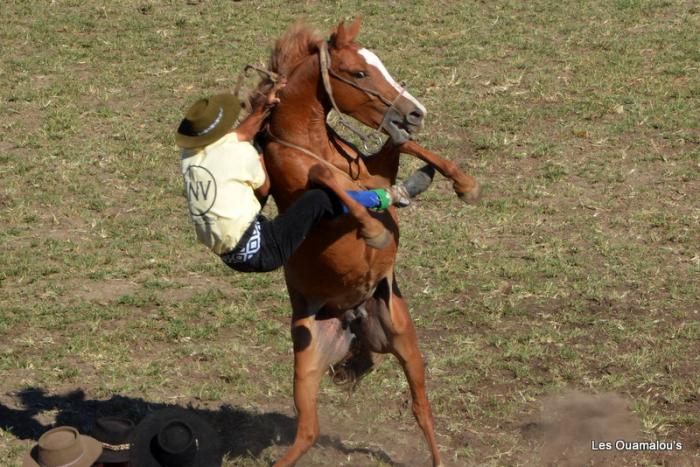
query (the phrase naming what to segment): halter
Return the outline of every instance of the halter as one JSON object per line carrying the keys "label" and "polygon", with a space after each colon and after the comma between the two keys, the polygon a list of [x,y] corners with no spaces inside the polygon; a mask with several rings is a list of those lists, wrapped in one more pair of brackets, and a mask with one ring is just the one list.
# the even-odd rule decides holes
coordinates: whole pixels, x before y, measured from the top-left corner
{"label": "halter", "polygon": [[[385,126],[386,122],[390,113],[394,108],[397,101],[403,95],[404,89],[400,92],[394,100],[390,101],[382,95],[376,91],[362,86],[355,82],[341,76],[333,71],[330,65],[330,55],[327,42],[323,41],[319,49],[320,69],[324,88],[333,108],[339,116],[339,123],[359,137],[362,141],[364,150],[369,152],[368,141],[373,137],[380,145],[384,142],[381,135],[381,131]],[[378,99],[388,107],[379,126],[370,133],[366,134],[347,119],[337,106],[334,99],[330,80],[330,76],[353,87],[362,91],[372,99]]]}
{"label": "halter", "polygon": [[[339,123],[358,136],[362,141],[364,150],[369,152],[368,141],[373,137],[379,142],[379,146],[384,143],[381,135],[381,130],[385,127],[390,111],[394,109],[395,104],[405,91],[403,88],[394,100],[390,101],[376,91],[362,86],[335,73],[330,66],[330,56],[328,45],[325,41],[320,44],[319,53],[320,70],[324,88],[333,108],[339,116]],[[388,107],[379,126],[367,135],[350,122],[339,109],[334,99],[330,80],[330,76],[364,92],[372,99],[378,99]],[[326,165],[356,183],[358,182],[360,171],[358,166],[357,176],[352,176],[352,166],[350,165],[350,173],[347,173],[308,149],[285,140],[275,135],[271,130],[268,122],[265,127],[266,133],[279,144],[301,152]],[[267,76],[272,82],[277,81],[279,76],[275,73],[249,64],[245,68],[236,85],[235,92],[238,93],[243,74],[247,75],[248,70],[252,69]],[[347,154],[350,164],[355,163],[359,165],[359,156],[355,157]]]}

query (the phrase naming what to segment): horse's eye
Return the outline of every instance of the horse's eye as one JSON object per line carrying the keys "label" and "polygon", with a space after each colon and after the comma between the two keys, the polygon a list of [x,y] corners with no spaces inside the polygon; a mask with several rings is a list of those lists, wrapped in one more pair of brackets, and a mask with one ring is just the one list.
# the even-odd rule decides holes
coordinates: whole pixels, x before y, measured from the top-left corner
{"label": "horse's eye", "polygon": [[352,75],[354,78],[361,79],[367,77],[367,74],[363,71],[356,71],[358,72],[353,72]]}

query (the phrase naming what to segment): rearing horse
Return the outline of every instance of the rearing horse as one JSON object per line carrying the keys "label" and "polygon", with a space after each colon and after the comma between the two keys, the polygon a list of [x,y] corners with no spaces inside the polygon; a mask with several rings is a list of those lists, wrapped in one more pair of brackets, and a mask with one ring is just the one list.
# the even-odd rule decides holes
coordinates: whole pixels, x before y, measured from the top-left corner
{"label": "rearing horse", "polygon": [[[378,57],[355,42],[360,26],[359,18],[349,25],[340,23],[326,42],[310,28],[301,24],[293,25],[276,43],[270,61],[270,69],[287,77],[287,84],[280,94],[280,101],[269,119],[267,131],[261,134],[266,166],[272,185],[272,195],[282,212],[312,184],[324,185],[336,193],[349,207],[350,215],[322,221],[310,234],[285,267],[285,277],[293,312],[291,330],[294,352],[294,400],[298,415],[298,426],[294,443],[275,465],[282,466],[293,465],[313,444],[319,435],[316,400],[322,374],[336,366],[339,375],[358,378],[374,367],[380,354],[392,353],[402,366],[411,390],[413,413],[429,444],[434,466],[442,465],[435,438],[431,409],[426,395],[424,363],[418,347],[416,331],[393,274],[399,237],[398,216],[394,208],[381,212],[370,212],[348,199],[343,190],[349,189],[385,187],[395,182],[401,153],[413,155],[427,162],[452,181],[456,193],[467,202],[478,199],[479,185],[473,178],[461,172],[456,165],[426,150],[407,137],[421,128],[426,111],[422,105],[393,80]],[[365,158],[326,125],[327,114],[333,107],[372,128],[379,128],[392,137],[377,154]],[[263,81],[261,89],[271,84]]]}

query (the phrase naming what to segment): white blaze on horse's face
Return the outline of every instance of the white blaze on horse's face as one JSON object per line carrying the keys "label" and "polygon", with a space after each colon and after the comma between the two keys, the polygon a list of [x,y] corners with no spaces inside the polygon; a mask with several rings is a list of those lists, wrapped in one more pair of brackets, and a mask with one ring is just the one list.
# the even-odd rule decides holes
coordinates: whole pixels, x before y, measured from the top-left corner
{"label": "white blaze on horse's face", "polygon": [[427,113],[425,107],[415,98],[394,80],[378,56],[366,48],[361,48],[358,53],[365,58],[368,65],[373,66],[381,73],[388,83],[392,85],[400,95],[402,95],[415,104],[422,112],[424,117]]}

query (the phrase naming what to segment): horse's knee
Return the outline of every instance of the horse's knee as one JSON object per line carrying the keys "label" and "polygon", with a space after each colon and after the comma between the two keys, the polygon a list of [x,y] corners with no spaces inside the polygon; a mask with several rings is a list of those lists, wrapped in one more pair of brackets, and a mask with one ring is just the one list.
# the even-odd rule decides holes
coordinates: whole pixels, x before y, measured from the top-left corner
{"label": "horse's knee", "polygon": [[327,184],[333,180],[333,175],[329,168],[321,164],[315,164],[308,170],[308,176],[311,181],[317,183]]}
{"label": "horse's knee", "polygon": [[320,433],[316,430],[312,431],[314,432],[309,432],[302,435],[300,439],[300,443],[306,447],[307,449],[311,447],[315,442],[318,438]]}

